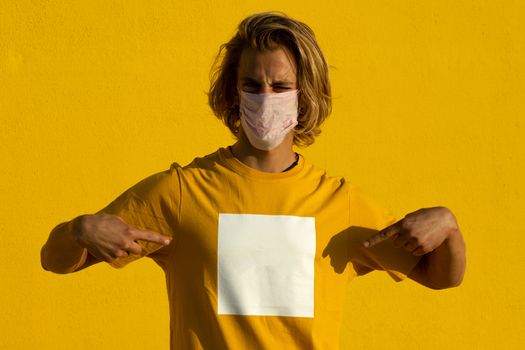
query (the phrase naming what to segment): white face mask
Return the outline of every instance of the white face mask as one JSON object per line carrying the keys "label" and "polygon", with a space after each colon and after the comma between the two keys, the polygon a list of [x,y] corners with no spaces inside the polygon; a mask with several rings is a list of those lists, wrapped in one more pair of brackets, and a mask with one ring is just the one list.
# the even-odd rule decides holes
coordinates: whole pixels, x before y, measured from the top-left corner
{"label": "white face mask", "polygon": [[279,93],[270,93],[256,94],[239,91],[240,103],[241,123],[243,130],[251,144],[256,148],[262,150],[272,150],[281,144],[287,134],[297,125],[298,111],[298,90]]}

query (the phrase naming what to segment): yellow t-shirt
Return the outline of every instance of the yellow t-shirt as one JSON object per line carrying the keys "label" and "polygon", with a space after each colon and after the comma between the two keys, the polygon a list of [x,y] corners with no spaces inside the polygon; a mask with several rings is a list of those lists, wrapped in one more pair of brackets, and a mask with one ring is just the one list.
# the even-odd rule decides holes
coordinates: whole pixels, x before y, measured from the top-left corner
{"label": "yellow t-shirt", "polygon": [[[326,172],[306,162],[301,155],[295,168],[282,173],[265,173],[250,168],[235,158],[228,149],[223,148],[210,155],[196,159],[184,168],[174,163],[169,170],[150,176],[125,192],[101,212],[118,215],[127,223],[138,228],[158,232],[172,237],[172,243],[165,247],[140,241],[144,252],[163,268],[166,275],[171,317],[171,349],[335,349],[339,347],[339,333],[346,285],[350,279],[374,269],[387,271],[395,280],[401,280],[417,264],[418,258],[393,246],[387,241],[366,250],[361,242],[394,220],[342,178],[328,176]],[[114,261],[114,266],[121,267],[141,256],[131,256]]]}

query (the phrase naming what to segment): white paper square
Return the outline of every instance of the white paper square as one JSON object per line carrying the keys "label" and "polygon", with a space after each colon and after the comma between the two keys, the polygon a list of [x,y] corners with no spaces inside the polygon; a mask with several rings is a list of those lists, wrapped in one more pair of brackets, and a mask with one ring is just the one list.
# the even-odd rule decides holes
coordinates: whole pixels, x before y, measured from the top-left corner
{"label": "white paper square", "polygon": [[226,314],[271,316],[314,317],[314,263],[316,239],[315,226],[315,218],[310,217],[242,214],[219,214],[218,227],[218,314]]}

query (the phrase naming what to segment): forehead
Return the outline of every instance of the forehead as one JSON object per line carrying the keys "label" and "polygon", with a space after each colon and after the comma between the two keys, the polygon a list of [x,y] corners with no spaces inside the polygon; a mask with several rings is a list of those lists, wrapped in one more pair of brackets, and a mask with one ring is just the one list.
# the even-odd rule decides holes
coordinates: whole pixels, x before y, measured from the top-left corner
{"label": "forehead", "polygon": [[264,78],[281,79],[285,78],[296,80],[296,62],[291,53],[285,48],[279,47],[273,50],[266,50],[262,51],[252,48],[248,48],[244,49],[241,55],[238,70],[238,75],[239,79],[246,77],[257,79],[266,79]]}

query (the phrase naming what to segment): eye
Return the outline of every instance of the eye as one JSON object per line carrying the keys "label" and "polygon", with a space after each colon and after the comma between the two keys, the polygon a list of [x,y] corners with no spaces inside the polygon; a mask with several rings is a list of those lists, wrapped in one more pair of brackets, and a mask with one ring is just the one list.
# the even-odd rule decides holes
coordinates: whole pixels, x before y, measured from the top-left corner
{"label": "eye", "polygon": [[280,86],[278,85],[273,87],[276,92],[281,92],[286,91],[292,89],[288,86]]}
{"label": "eye", "polygon": [[254,82],[244,82],[242,86],[243,90],[247,92],[256,92],[260,89],[260,85]]}

